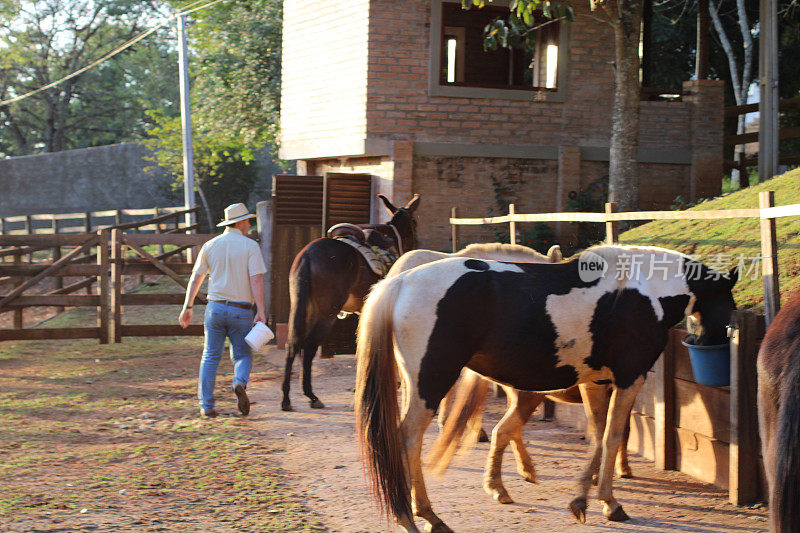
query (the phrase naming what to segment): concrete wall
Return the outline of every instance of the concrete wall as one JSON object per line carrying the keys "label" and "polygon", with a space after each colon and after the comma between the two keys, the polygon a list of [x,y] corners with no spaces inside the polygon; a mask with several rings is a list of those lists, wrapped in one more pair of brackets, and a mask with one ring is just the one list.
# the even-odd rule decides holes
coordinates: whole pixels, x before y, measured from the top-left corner
{"label": "concrete wall", "polygon": [[0,213],[1,217],[39,213],[66,213],[99,210],[148,208],[158,206],[169,206],[182,204],[182,198],[176,200],[169,196],[164,174],[159,172],[151,175],[143,169],[151,164],[145,160],[147,148],[135,143],[124,143],[115,145],[72,150],[55,153],[17,157],[0,160]]}

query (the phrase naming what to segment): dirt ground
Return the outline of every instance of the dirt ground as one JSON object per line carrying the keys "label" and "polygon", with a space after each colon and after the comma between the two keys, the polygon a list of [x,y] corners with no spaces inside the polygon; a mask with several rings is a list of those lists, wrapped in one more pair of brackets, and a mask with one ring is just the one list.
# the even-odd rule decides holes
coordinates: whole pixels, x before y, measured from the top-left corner
{"label": "dirt ground", "polygon": [[[231,365],[224,357],[218,376],[220,418],[200,420],[194,392],[202,342],[200,338],[127,338],[122,344],[99,345],[96,340],[0,342],[0,531],[186,531],[310,531],[375,532],[395,531],[368,496],[354,435],[353,396],[355,362],[352,355],[314,362],[314,387],[327,409],[312,411],[300,390],[298,360],[292,394],[295,412],[280,411],[283,351],[273,347],[256,358],[249,392],[254,403],[250,417],[239,417],[229,388]],[[704,532],[766,531],[766,510],[761,506],[740,509],[727,503],[726,492],[674,472],[658,472],[647,461],[632,457],[635,479],[615,481],[616,495],[632,519],[623,524],[604,521],[599,503],[590,501],[587,525],[577,524],[565,507],[572,496],[572,478],[583,463],[587,447],[579,432],[549,422],[535,421],[527,425],[525,437],[537,466],[538,484],[525,483],[516,473],[511,452],[505,454],[504,480],[516,504],[499,505],[482,491],[481,480],[488,444],[480,444],[462,458],[441,479],[427,478],[433,509],[457,532],[513,531],[685,531]],[[157,306],[140,310],[126,308],[126,323],[167,323],[177,318],[177,306]],[[47,322],[49,328],[94,323],[93,309],[73,309]],[[487,429],[501,416],[505,402],[492,398],[486,416]],[[425,442],[429,446],[437,431],[432,425]]]}
{"label": "dirt ground", "polygon": [[[608,523],[602,516],[600,503],[591,499],[586,525],[577,524],[566,508],[572,497],[573,477],[584,461],[587,445],[579,432],[550,422],[530,421],[525,430],[525,440],[535,461],[539,484],[526,483],[516,474],[512,452],[507,450],[504,460],[504,482],[516,503],[504,506],[495,502],[482,490],[482,474],[489,443],[481,444],[459,460],[439,479],[429,475],[426,480],[434,511],[456,532],[517,531],[578,532],[603,531],[678,531],[707,532],[767,531],[766,510],[762,504],[751,508],[734,506],[727,502],[727,492],[710,485],[695,481],[684,474],[654,470],[653,463],[632,455],[633,479],[615,479],[615,494],[632,519],[623,523]],[[323,524],[332,531],[362,532],[393,531],[368,496],[355,442],[353,411],[353,394],[355,362],[352,356],[338,356],[332,359],[314,361],[314,391],[326,405],[325,410],[312,410],[299,388],[296,369],[292,392],[294,412],[280,411],[280,382],[271,380],[253,385],[253,397],[258,402],[251,415],[263,429],[267,441],[280,443],[276,457],[282,470],[288,473],[287,483],[306,498],[305,505],[319,516]],[[484,426],[488,429],[502,416],[505,400],[492,399],[484,418]],[[283,365],[283,351],[273,348],[266,354],[265,365]],[[426,436],[424,451],[437,433],[433,423]]]}

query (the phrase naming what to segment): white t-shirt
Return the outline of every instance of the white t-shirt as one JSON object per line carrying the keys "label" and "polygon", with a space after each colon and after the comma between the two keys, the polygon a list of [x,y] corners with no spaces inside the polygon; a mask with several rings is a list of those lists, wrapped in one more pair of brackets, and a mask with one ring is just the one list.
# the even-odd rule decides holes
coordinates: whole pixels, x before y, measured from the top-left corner
{"label": "white t-shirt", "polygon": [[250,276],[266,273],[266,269],[259,246],[254,240],[243,235],[237,228],[227,227],[222,234],[208,241],[202,246],[193,269],[193,273],[209,275],[207,296],[209,301],[224,300],[253,303],[254,299],[250,283]]}

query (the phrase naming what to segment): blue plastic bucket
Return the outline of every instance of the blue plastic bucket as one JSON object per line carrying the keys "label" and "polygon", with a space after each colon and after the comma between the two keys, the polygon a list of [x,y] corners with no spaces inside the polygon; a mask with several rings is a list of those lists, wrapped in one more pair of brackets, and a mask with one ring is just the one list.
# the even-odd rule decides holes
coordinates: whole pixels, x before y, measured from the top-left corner
{"label": "blue plastic bucket", "polygon": [[688,348],[691,364],[696,382],[703,385],[712,386],[725,386],[730,385],[730,347],[729,343],[718,345],[707,346],[690,344],[684,339],[681,343]]}

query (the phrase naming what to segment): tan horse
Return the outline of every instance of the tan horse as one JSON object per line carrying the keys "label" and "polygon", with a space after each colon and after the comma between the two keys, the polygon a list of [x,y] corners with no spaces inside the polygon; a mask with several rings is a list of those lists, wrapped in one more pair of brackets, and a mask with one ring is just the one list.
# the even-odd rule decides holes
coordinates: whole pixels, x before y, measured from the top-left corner
{"label": "tan horse", "polygon": [[[523,427],[535,410],[545,398],[564,403],[581,404],[582,400],[578,386],[550,395],[527,391],[519,391],[509,386],[500,384],[507,397],[507,411],[492,431],[491,443],[484,474],[484,490],[499,502],[505,504],[514,502],[502,483],[502,460],[505,449],[510,442],[516,459],[518,473],[528,482],[536,483],[535,465],[526,448],[522,434]],[[457,386],[452,388],[440,405],[438,415],[441,433],[436,445],[427,457],[428,464],[436,465],[435,472],[440,474],[445,470],[461,443],[473,443],[480,440],[482,408],[490,382],[466,368]],[[543,255],[528,247],[510,244],[491,243],[487,244],[472,244],[457,252],[451,254],[421,249],[409,252],[400,257],[387,274],[388,278],[424,264],[451,257],[465,257],[515,262],[556,263],[563,259],[560,246],[554,245]],[[616,466],[619,475],[626,478],[633,477],[628,461],[627,445],[629,430],[628,425],[619,449]],[[610,386],[603,384],[587,388],[586,394],[610,396]],[[449,416],[452,411],[459,414],[454,417]],[[587,412],[587,421],[594,418]],[[594,435],[594,428],[589,428],[590,435]]]}

